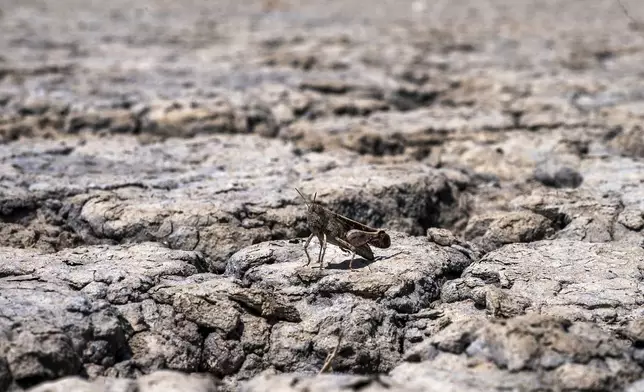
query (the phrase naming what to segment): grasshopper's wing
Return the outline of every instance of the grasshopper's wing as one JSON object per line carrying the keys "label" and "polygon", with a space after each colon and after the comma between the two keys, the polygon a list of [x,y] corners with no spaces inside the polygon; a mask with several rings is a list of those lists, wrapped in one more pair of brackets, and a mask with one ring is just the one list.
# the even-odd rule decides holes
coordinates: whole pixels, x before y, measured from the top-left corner
{"label": "grasshopper's wing", "polygon": [[343,226],[345,226],[347,232],[353,229],[359,230],[367,232],[378,232],[378,229],[373,228],[348,218],[344,216],[329,210],[330,213],[334,215],[334,216],[338,221],[342,222]]}

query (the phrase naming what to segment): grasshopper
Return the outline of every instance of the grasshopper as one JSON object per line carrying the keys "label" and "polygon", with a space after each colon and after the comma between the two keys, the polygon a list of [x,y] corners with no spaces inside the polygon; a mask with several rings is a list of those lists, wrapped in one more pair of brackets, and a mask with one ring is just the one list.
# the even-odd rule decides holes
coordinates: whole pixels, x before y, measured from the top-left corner
{"label": "grasshopper", "polygon": [[343,251],[353,253],[348,268],[352,270],[352,263],[356,254],[370,261],[374,260],[374,256],[369,244],[383,249],[389,247],[391,243],[390,237],[384,230],[372,228],[329,210],[315,201],[317,193],[314,194],[313,200],[309,201],[296,187],[296,190],[305,202],[307,209],[307,221],[311,234],[305,242],[304,250],[308,260],[306,266],[310,264],[311,258],[308,252],[308,247],[313,237],[317,236],[320,243],[320,251],[317,259],[323,269],[323,260],[328,243],[338,246]]}

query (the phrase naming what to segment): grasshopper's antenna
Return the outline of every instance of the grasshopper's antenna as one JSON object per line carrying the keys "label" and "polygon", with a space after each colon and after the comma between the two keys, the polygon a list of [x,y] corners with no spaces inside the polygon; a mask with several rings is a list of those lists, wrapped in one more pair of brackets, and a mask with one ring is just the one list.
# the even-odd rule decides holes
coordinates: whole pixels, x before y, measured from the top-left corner
{"label": "grasshopper's antenna", "polygon": [[313,202],[315,202],[317,194],[317,192],[314,193]]}
{"label": "grasshopper's antenna", "polygon": [[310,204],[306,197],[296,188],[294,188],[302,198],[304,201],[307,207],[310,205]]}

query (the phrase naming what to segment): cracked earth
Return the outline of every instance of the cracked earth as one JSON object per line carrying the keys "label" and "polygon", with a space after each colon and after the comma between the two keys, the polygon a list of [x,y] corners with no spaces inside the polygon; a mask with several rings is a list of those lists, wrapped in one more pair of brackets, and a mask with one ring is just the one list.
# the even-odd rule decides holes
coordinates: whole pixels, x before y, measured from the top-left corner
{"label": "cracked earth", "polygon": [[[616,0],[379,1],[377,5],[362,0],[317,2],[301,0],[163,2],[0,0],[0,391],[292,391],[644,391],[644,134],[641,123],[644,112],[644,29],[626,16]],[[349,255],[329,245],[323,269],[305,265],[306,211],[296,187],[336,212],[391,234],[391,248],[374,250],[374,262],[356,258],[354,271],[348,271]],[[644,21],[644,10],[635,0],[622,0],[633,19]],[[318,374],[328,356],[337,347],[329,374]],[[320,245],[314,239],[310,251],[316,255]]]}

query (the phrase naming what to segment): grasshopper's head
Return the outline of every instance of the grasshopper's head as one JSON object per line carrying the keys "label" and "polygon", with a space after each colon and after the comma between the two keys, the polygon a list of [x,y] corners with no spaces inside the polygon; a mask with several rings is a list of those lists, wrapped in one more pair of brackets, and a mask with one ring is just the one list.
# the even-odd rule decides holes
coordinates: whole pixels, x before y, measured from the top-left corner
{"label": "grasshopper's head", "polygon": [[318,195],[317,192],[313,195],[313,200],[309,200],[299,189],[295,188],[295,189],[300,195],[304,201],[304,204],[306,204],[306,208],[309,217],[314,216],[325,216],[325,211],[323,206],[319,203],[315,201],[316,196]]}
{"label": "grasshopper's head", "polygon": [[317,191],[314,195],[312,200],[311,201],[305,196],[304,196],[302,192],[300,192],[296,187],[295,189],[301,197],[303,200],[308,210],[309,210],[313,209],[316,203],[315,200],[317,195]]}

